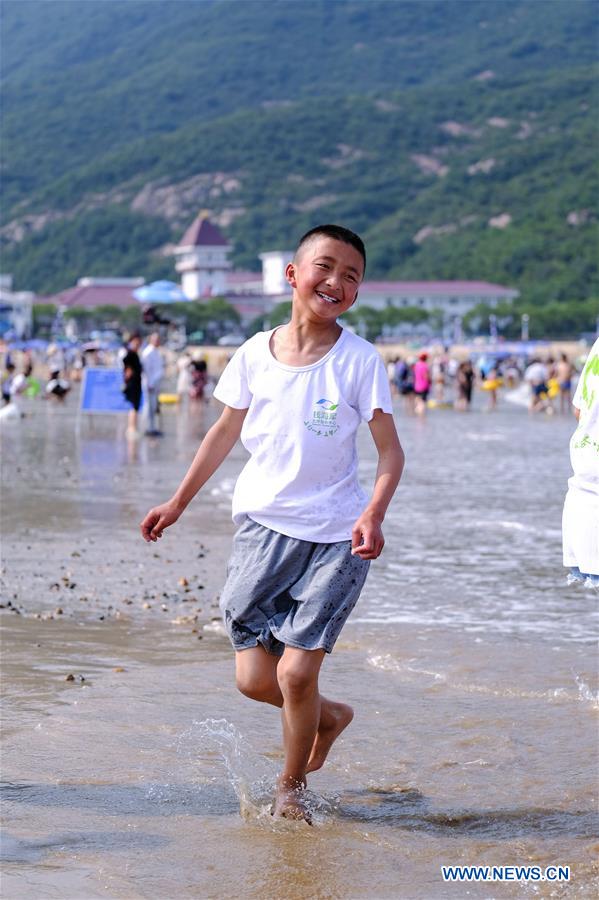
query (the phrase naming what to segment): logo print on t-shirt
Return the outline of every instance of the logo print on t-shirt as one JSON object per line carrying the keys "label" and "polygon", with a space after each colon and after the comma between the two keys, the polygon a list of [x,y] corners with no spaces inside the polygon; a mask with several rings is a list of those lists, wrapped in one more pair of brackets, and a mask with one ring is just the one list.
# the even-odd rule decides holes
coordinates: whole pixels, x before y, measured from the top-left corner
{"label": "logo print on t-shirt", "polygon": [[338,403],[334,403],[325,397],[316,401],[312,415],[312,419],[304,422],[307,429],[313,432],[317,435],[326,437],[334,435],[339,428],[337,421],[337,413]]}

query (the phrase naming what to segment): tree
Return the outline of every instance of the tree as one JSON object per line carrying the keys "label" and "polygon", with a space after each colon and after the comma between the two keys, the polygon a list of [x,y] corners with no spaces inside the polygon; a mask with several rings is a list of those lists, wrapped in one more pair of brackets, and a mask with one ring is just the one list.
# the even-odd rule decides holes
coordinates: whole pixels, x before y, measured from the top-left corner
{"label": "tree", "polygon": [[45,336],[49,337],[51,332],[52,325],[56,317],[57,309],[55,305],[51,304],[34,304],[32,308],[32,331],[34,336],[40,337]]}
{"label": "tree", "polygon": [[363,336],[370,341],[375,341],[380,334],[384,323],[383,318],[382,311],[366,306],[362,306],[354,310],[351,310],[343,317]]}
{"label": "tree", "polygon": [[284,301],[277,304],[270,312],[267,317],[271,327],[275,327],[290,321],[291,317],[292,303],[291,301]]}
{"label": "tree", "polygon": [[178,322],[185,326],[187,333],[202,331],[207,339],[217,339],[228,331],[240,328],[240,316],[236,309],[222,297],[217,297],[205,300],[167,304],[157,304],[156,309],[161,317],[169,320]]}

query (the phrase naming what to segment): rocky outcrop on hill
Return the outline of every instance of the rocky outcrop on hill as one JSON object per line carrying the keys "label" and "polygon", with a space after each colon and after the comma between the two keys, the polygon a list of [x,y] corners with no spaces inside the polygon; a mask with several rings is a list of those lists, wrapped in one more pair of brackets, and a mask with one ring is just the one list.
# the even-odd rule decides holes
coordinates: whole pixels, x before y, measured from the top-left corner
{"label": "rocky outcrop on hill", "polygon": [[496,158],[489,158],[477,162],[468,166],[467,171],[469,175],[475,175],[480,173],[487,174],[496,166]]}
{"label": "rocky outcrop on hill", "polygon": [[114,205],[127,204],[132,211],[155,217],[164,218],[176,229],[185,227],[200,208],[208,208],[214,221],[222,227],[228,227],[233,220],[245,212],[245,207],[230,201],[224,205],[241,186],[240,175],[221,172],[199,174],[175,183],[169,183],[164,180],[147,182],[139,191],[131,184],[123,184],[108,192],[89,194],[73,207],[65,210],[52,209],[40,214],[27,214],[12,220],[0,229],[0,235],[6,247],[17,244],[55,222],[72,219],[81,213]]}
{"label": "rocky outcrop on hill", "polygon": [[435,157],[422,154],[414,154],[410,157],[423,174],[432,174],[438,177],[443,177],[447,175],[449,171],[449,167],[438,160]]}
{"label": "rocky outcrop on hill", "polygon": [[[222,172],[199,174],[176,183],[149,182],[136,194],[131,204],[131,209],[148,215],[161,216],[177,227],[184,227],[200,207],[221,206],[223,198],[235,193],[241,186],[240,176]],[[235,216],[230,209],[226,218],[230,223]]]}

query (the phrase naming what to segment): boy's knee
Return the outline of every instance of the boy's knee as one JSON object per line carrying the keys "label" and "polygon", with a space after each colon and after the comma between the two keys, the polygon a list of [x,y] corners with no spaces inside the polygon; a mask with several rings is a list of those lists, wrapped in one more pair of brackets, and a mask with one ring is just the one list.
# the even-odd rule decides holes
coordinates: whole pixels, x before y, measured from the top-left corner
{"label": "boy's knee", "polygon": [[236,685],[238,690],[245,696],[252,699],[264,702],[268,701],[271,696],[273,686],[271,680],[249,672],[236,673]]}
{"label": "boy's knee", "polygon": [[279,685],[284,696],[294,699],[301,699],[314,691],[318,684],[318,674],[304,667],[292,666],[286,667],[281,663],[277,672]]}

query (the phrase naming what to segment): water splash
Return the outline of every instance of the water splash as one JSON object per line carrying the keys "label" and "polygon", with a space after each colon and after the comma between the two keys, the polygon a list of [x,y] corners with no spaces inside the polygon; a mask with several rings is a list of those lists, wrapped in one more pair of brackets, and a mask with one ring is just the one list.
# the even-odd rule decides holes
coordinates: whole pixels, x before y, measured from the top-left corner
{"label": "water splash", "polygon": [[274,763],[258,754],[235,726],[226,719],[208,719],[194,722],[191,728],[180,736],[177,749],[187,755],[200,755],[200,759],[207,760],[218,758],[223,762],[227,773],[227,778],[236,795],[240,805],[240,812],[243,818],[260,818],[270,813],[270,809],[277,773]]}
{"label": "water splash", "polygon": [[381,654],[379,655],[372,655],[367,658],[367,662],[374,667],[387,671],[401,671],[402,667],[398,661],[393,659],[390,654]]}
{"label": "water splash", "polygon": [[[237,797],[242,818],[271,826],[276,823],[277,827],[298,824],[272,818],[271,812],[278,772],[277,764],[257,752],[237,728],[225,719],[209,718],[195,723],[179,738],[179,752],[191,753],[195,756],[199,751],[201,759],[212,760],[216,757],[224,763],[228,781]],[[328,800],[307,789],[305,793],[305,804],[313,823],[321,824],[332,811],[333,806]]]}
{"label": "water splash", "polygon": [[591,576],[585,576],[569,573],[566,578],[567,585],[570,586],[574,584],[583,586],[587,590],[592,590],[599,593],[599,583],[593,580]]}
{"label": "water splash", "polygon": [[599,709],[599,691],[593,692],[589,685],[576,673],[574,672],[574,678],[578,688],[579,699],[583,702],[590,704],[593,709]]}

